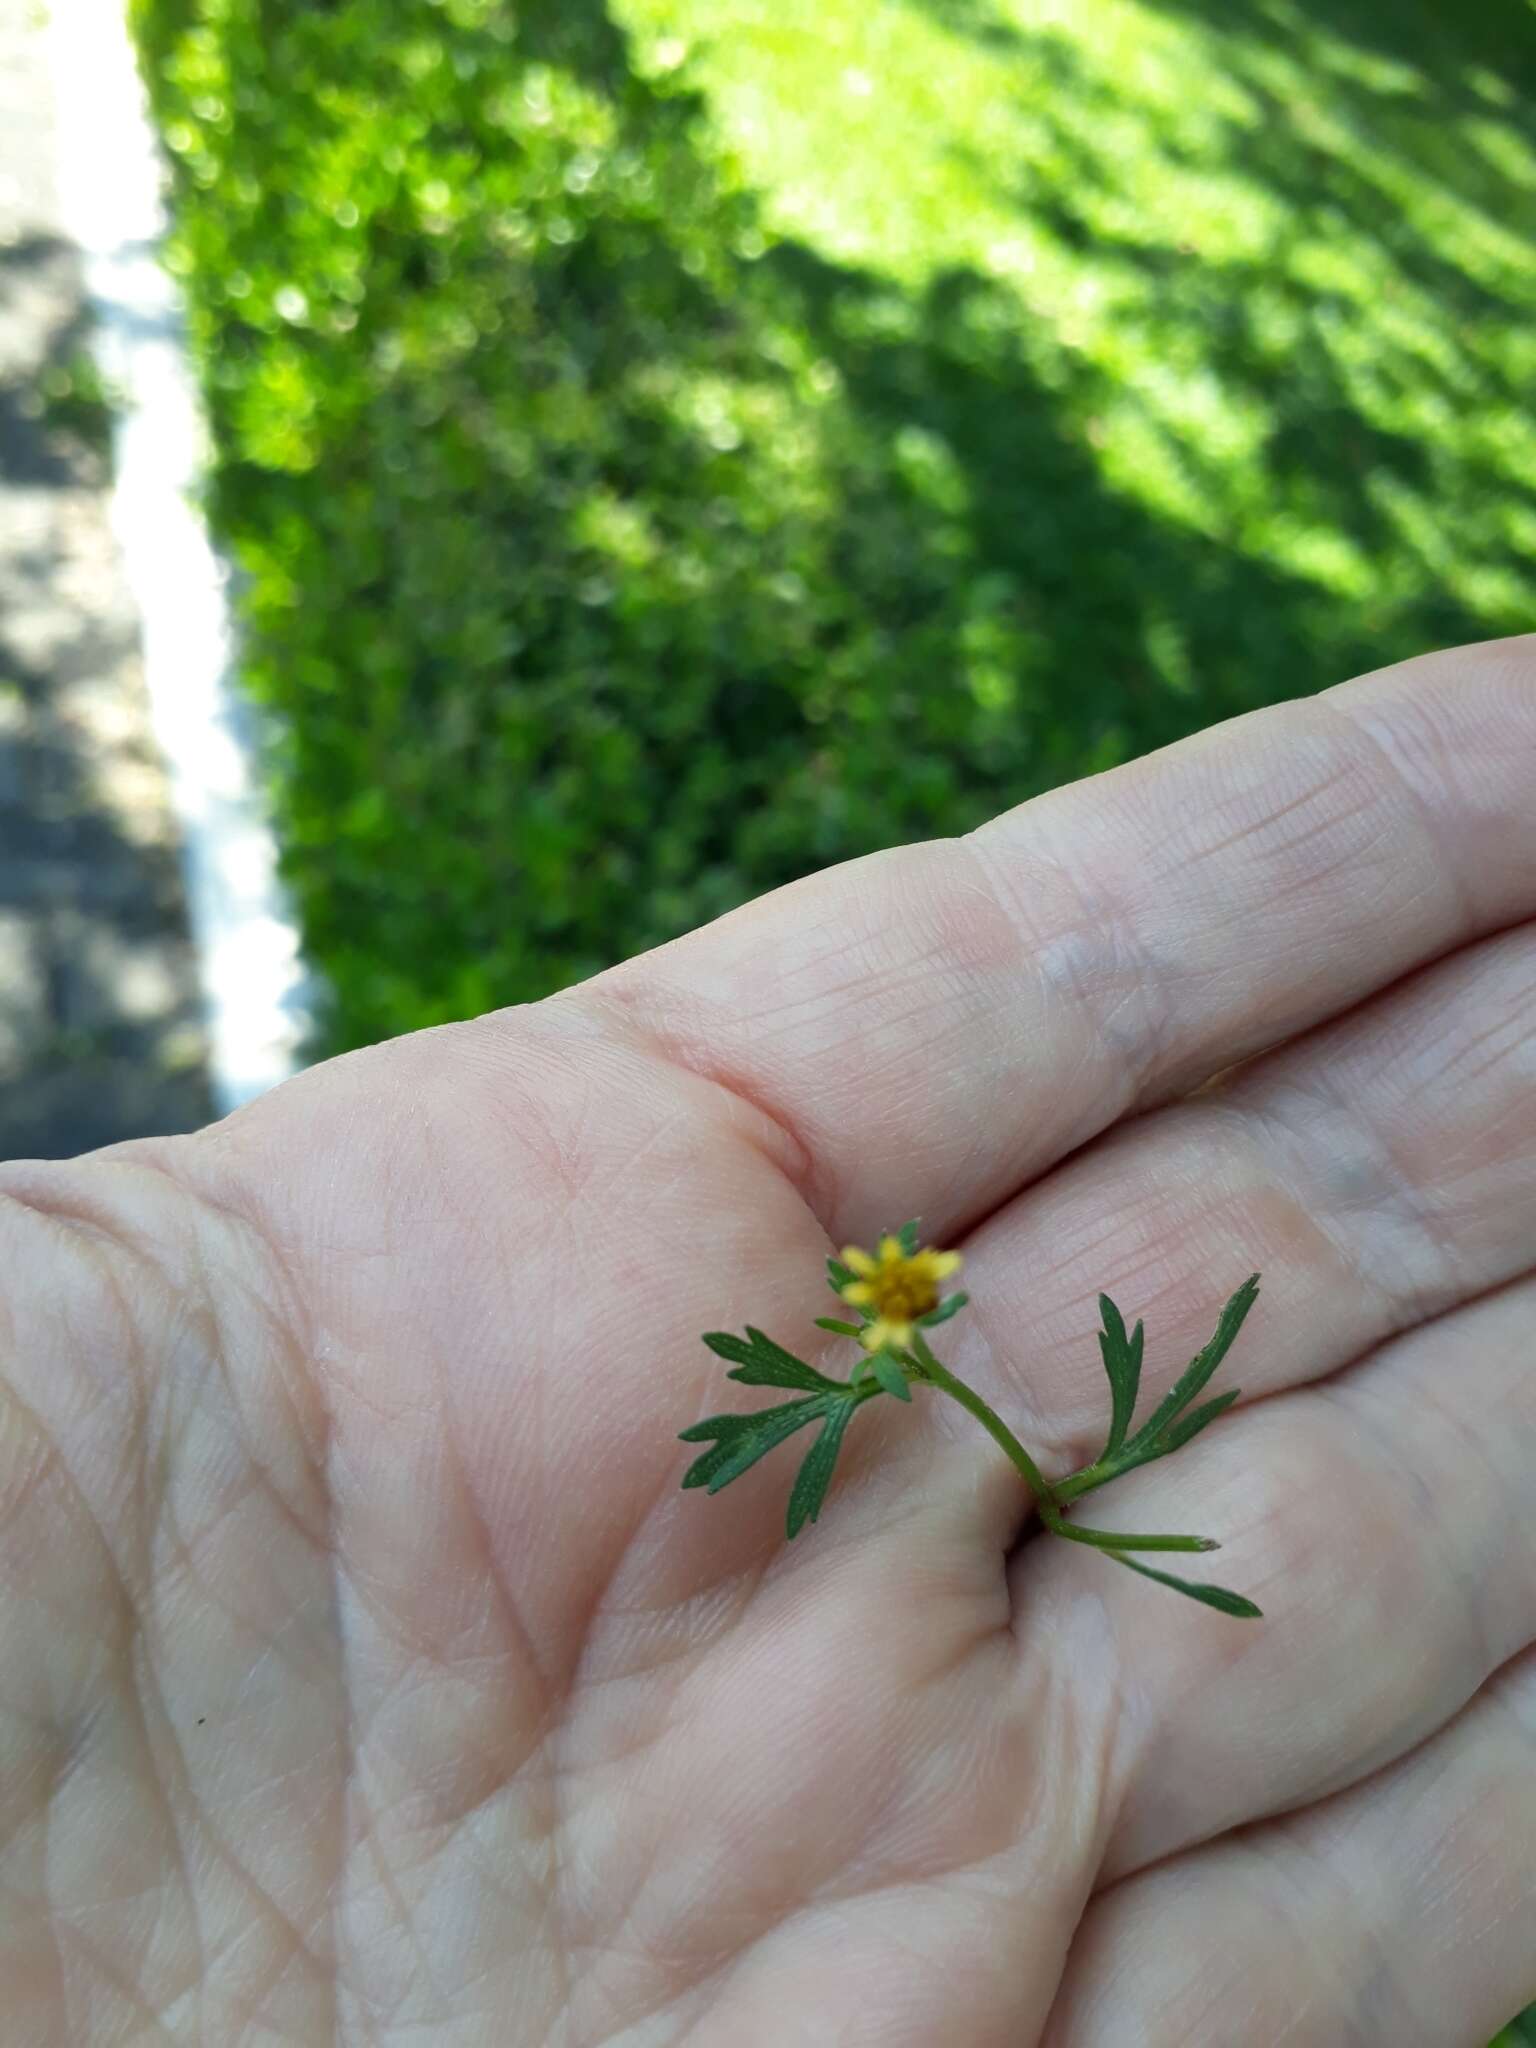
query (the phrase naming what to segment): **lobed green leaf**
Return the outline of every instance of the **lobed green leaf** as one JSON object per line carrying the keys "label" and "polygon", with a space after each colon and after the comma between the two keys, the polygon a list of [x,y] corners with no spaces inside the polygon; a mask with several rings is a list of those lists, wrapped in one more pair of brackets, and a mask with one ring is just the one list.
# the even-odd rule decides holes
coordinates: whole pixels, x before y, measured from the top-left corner
{"label": "lobed green leaf", "polygon": [[1186,1444],[1239,1399],[1240,1389],[1232,1389],[1175,1420],[1157,1441],[1157,1455],[1164,1455],[1180,1448]]}
{"label": "lobed green leaf", "polygon": [[702,1340],[714,1353],[736,1364],[727,1377],[745,1384],[774,1386],[824,1392],[836,1389],[841,1383],[829,1378],[770,1339],[760,1330],[748,1325],[745,1340],[730,1332],[706,1332]]}
{"label": "lobed green leaf", "polygon": [[1149,1449],[1163,1436],[1169,1425],[1203,1389],[1219,1366],[1236,1337],[1257,1295],[1260,1275],[1254,1273],[1234,1294],[1221,1311],[1216,1331],[1209,1343],[1198,1353],[1147,1422],[1131,1441],[1130,1449]]}
{"label": "lobed green leaf", "polygon": [[1103,1327],[1099,1337],[1099,1343],[1112,1394],[1112,1413],[1110,1429],[1101,1457],[1107,1459],[1120,1450],[1125,1440],[1134,1411],[1139,1388],[1144,1338],[1143,1324],[1139,1319],[1133,1333],[1128,1336],[1121,1312],[1106,1293],[1098,1297]]}
{"label": "lobed green leaf", "polygon": [[787,1514],[787,1534],[791,1541],[806,1524],[817,1520],[830,1482],[847,1423],[859,1402],[853,1398],[826,1402],[826,1422],[801,1467],[791,1493]]}
{"label": "lobed green leaf", "polygon": [[715,1439],[712,1448],[697,1458],[681,1480],[683,1489],[705,1486],[711,1494],[718,1492],[802,1426],[828,1412],[834,1397],[819,1393],[784,1405],[744,1415],[729,1414],[710,1417],[680,1432],[680,1441],[697,1442]]}

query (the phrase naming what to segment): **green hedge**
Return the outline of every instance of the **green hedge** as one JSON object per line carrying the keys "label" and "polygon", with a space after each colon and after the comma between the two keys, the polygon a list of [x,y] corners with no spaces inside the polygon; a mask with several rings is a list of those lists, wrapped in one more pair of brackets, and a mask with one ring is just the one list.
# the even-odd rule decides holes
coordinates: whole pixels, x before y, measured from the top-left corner
{"label": "green hedge", "polygon": [[[1222,717],[1418,650],[1523,625],[1531,583],[1505,530],[1491,526],[1484,582],[1447,574],[1383,509],[1394,490],[1458,527],[1532,513],[1497,464],[1503,361],[1458,397],[1455,367],[1425,358],[1468,423],[1453,454],[1377,424],[1348,381],[1350,290],[1322,271],[1175,258],[1177,200],[1130,255],[1087,207],[1113,168],[1060,124],[1073,105],[1101,133],[1109,84],[1057,39],[1048,99],[1057,155],[1016,203],[1040,231],[1140,278],[1158,308],[1166,370],[1269,393],[1270,428],[1207,486],[1176,447],[1197,511],[1169,511],[1106,470],[1100,421],[1114,422],[1127,379],[957,241],[911,268],[834,253],[751,187],[676,51],[632,43],[594,0],[133,0],[145,70],[175,176],[172,262],[182,279],[215,441],[210,514],[240,569],[245,681],[273,716],[273,777],[285,860],[311,956],[334,992],[326,1040],[342,1046],[549,991],[798,874],[884,844],[966,828],[1003,805]],[[1529,331],[1529,311],[1437,258],[1401,207],[1339,188],[1326,137],[1282,138],[1286,176],[1312,177],[1324,253],[1383,232],[1451,330]],[[935,3],[923,29],[1011,62],[1003,29],[978,6]],[[1413,338],[1385,357],[1391,376],[1415,376]],[[881,172],[898,189],[906,151],[898,129]],[[1336,575],[1323,557],[1336,538],[1357,567]],[[1315,574],[1295,533],[1324,542]],[[1256,512],[1230,510],[1234,476]],[[965,162],[962,106],[950,158]]]}

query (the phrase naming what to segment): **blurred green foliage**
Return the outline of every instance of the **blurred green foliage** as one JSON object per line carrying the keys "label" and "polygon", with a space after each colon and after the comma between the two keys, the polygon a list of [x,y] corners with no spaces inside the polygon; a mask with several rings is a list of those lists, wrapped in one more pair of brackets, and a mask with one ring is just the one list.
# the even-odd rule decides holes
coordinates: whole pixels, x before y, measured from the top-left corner
{"label": "blurred green foliage", "polygon": [[274,715],[273,774],[286,862],[312,957],[333,989],[332,1046],[542,995],[800,873],[881,845],[967,828],[1002,806],[1226,716],[1434,646],[1527,627],[1536,590],[1536,273],[1530,259],[1536,160],[1519,111],[1536,78],[1532,16],[1510,4],[1073,0],[133,0],[145,70],[176,178],[173,242],[215,438],[211,517],[240,568],[246,682]]}

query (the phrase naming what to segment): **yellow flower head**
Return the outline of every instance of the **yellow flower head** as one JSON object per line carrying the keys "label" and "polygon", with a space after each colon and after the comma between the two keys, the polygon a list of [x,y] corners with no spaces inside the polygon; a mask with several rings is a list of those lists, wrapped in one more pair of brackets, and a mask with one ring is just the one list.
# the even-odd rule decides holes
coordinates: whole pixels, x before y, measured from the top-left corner
{"label": "yellow flower head", "polygon": [[885,1235],[875,1256],[856,1246],[842,1248],[840,1262],[858,1276],[839,1290],[842,1299],[850,1305],[874,1311],[859,1339],[870,1352],[910,1345],[915,1324],[940,1305],[939,1283],[959,1269],[963,1259],[957,1252],[920,1249],[908,1255],[895,1235]]}

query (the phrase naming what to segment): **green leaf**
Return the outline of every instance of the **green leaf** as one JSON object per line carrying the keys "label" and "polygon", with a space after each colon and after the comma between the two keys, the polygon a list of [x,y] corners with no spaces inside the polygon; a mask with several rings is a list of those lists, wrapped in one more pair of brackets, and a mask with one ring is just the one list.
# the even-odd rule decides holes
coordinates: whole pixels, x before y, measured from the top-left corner
{"label": "green leaf", "polygon": [[1128,1336],[1121,1312],[1106,1293],[1098,1297],[1103,1326],[1098,1340],[1112,1392],[1112,1418],[1108,1437],[1101,1458],[1106,1459],[1119,1451],[1124,1442],[1134,1412],[1139,1386],[1144,1340],[1144,1326],[1139,1319],[1134,1332]]}
{"label": "green leaf", "polygon": [[830,1317],[814,1318],[816,1326],[834,1333],[854,1337],[859,1335],[862,1326],[853,1324]]}
{"label": "green leaf", "polygon": [[787,1534],[792,1541],[807,1522],[816,1522],[827,1491],[847,1424],[858,1402],[854,1398],[826,1403],[826,1422],[801,1467],[791,1493],[787,1515]]}
{"label": "green leaf", "polygon": [[840,1295],[843,1287],[853,1282],[857,1277],[852,1270],[835,1257],[829,1257],[826,1261],[829,1281],[834,1292]]}
{"label": "green leaf", "polygon": [[914,1218],[905,1223],[894,1234],[897,1238],[904,1256],[911,1259],[916,1253],[919,1246],[919,1218]]}
{"label": "green leaf", "polygon": [[1261,1618],[1262,1612],[1255,1603],[1245,1597],[1214,1585],[1186,1581],[1166,1572],[1144,1565],[1122,1552],[1109,1551],[1102,1553],[1128,1568],[1184,1594],[1223,1613],[1240,1618]]}
{"label": "green leaf", "polygon": [[1221,1311],[1216,1331],[1209,1343],[1196,1355],[1151,1417],[1131,1441],[1130,1449],[1146,1449],[1156,1443],[1168,1426],[1207,1384],[1230,1348],[1256,1298],[1260,1276],[1254,1273],[1234,1294]]}
{"label": "green leaf", "polygon": [[919,1326],[930,1329],[948,1320],[969,1302],[970,1296],[962,1291],[947,1298],[935,1309],[919,1319]]}
{"label": "green leaf", "polygon": [[1238,1400],[1240,1390],[1232,1389],[1178,1418],[1157,1441],[1158,1455],[1163,1455],[1181,1448]]}
{"label": "green leaf", "polygon": [[874,1376],[886,1392],[905,1402],[910,1402],[912,1397],[909,1384],[899,1365],[887,1352],[882,1351],[872,1355],[871,1366]]}
{"label": "green leaf", "polygon": [[748,1339],[731,1332],[719,1331],[703,1333],[702,1339],[705,1345],[717,1355],[733,1363],[743,1363],[754,1355],[754,1348]]}
{"label": "green leaf", "polygon": [[736,1363],[728,1377],[744,1384],[776,1386],[822,1392],[836,1389],[840,1383],[827,1377],[770,1339],[761,1331],[748,1326],[745,1339],[728,1332],[705,1333],[702,1340],[715,1354]]}
{"label": "green leaf", "polygon": [[686,1489],[705,1485],[712,1494],[722,1489],[795,1431],[828,1411],[835,1403],[834,1397],[818,1394],[776,1407],[749,1414],[726,1414],[704,1419],[679,1433],[681,1442],[698,1442],[716,1439],[711,1449],[700,1456],[686,1472],[680,1484]]}

